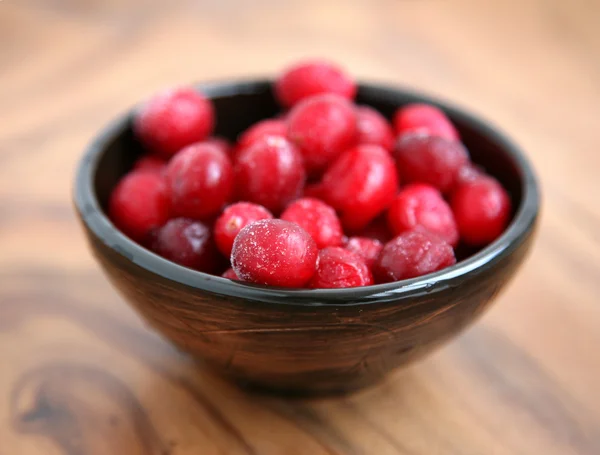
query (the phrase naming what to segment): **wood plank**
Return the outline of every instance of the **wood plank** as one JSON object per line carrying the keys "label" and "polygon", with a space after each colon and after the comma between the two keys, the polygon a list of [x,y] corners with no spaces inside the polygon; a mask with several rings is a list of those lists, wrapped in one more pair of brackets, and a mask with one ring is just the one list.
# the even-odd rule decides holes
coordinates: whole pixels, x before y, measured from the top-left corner
{"label": "wood plank", "polygon": [[[600,3],[593,0],[424,1],[274,1],[103,1],[3,0],[0,4],[0,342],[0,454],[289,454],[494,454],[594,455],[600,453],[600,360],[595,351],[600,342],[600,209],[599,156],[600,80]],[[160,87],[181,82],[272,73],[299,57],[316,55],[332,57],[363,79],[412,86],[465,106],[498,124],[523,146],[538,170],[544,188],[544,208],[537,246],[522,271],[478,325],[424,361],[392,375],[377,387],[343,398],[295,401],[246,394],[182,355],[146,327],[104,279],[87,248],[70,206],[73,167],[91,136],[111,118]]]}

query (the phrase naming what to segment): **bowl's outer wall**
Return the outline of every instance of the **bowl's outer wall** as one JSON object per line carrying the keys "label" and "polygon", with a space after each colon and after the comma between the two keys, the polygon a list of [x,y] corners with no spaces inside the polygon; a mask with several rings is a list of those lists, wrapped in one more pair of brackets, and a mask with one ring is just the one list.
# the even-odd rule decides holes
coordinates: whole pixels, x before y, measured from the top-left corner
{"label": "bowl's outer wall", "polygon": [[173,282],[140,267],[109,248],[88,231],[89,239],[96,256],[111,281],[149,324],[182,349],[208,362],[234,378],[274,389],[315,393],[325,393],[356,389],[377,382],[390,370],[422,356],[463,329],[481,313],[516,271],[530,245],[532,235],[513,253],[492,267],[482,269],[454,286],[391,302],[365,305],[297,306],[255,302],[204,292]]}
{"label": "bowl's outer wall", "polygon": [[[462,330],[482,312],[515,272],[529,249],[534,233],[533,224],[517,238],[512,240],[510,251],[441,286],[434,285],[419,293],[407,295],[399,293],[397,299],[354,305],[285,305],[217,294],[165,278],[137,264],[115,246],[98,237],[86,222],[86,208],[78,207],[92,249],[110,280],[149,324],[182,349],[208,362],[236,379],[274,389],[316,393],[336,392],[358,388],[378,381],[389,371],[423,355]],[[276,114],[277,108],[267,84],[263,83],[217,86],[215,102],[219,125],[217,133],[232,138],[256,120]],[[515,206],[519,205],[522,195],[524,178],[516,162],[492,139],[459,118],[454,118],[473,159],[487,168],[508,188]],[[110,191],[141,151],[126,121],[106,148],[98,163],[94,188],[101,206],[105,207]],[[390,117],[398,105],[420,100],[416,95],[397,93],[392,98],[389,91],[362,87],[358,97],[359,102],[372,105]]]}

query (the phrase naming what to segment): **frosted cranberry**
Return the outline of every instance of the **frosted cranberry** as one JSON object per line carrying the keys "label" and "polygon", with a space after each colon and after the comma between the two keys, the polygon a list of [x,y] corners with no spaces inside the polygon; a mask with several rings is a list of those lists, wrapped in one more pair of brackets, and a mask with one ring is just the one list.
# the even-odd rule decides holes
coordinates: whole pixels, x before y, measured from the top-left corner
{"label": "frosted cranberry", "polygon": [[415,134],[401,136],[396,145],[395,156],[397,161],[398,171],[403,180],[407,183],[416,182],[427,183],[434,186],[443,192],[449,191],[453,187],[461,169],[468,161],[468,153],[462,144],[439,137]]}
{"label": "frosted cranberry", "polygon": [[451,209],[437,189],[428,184],[409,184],[402,189],[388,209],[388,221],[391,229],[395,235],[418,228],[424,228],[436,234],[452,246],[456,246],[459,239],[458,229]]}
{"label": "frosted cranberry", "polygon": [[214,244],[209,227],[201,222],[183,218],[173,218],[155,232],[151,245],[152,250],[161,256],[183,266],[211,274],[221,265],[222,260]]}
{"label": "frosted cranberry", "polygon": [[230,155],[232,151],[232,144],[226,139],[221,137],[213,136],[215,137],[210,137],[201,142],[215,146],[225,153]]}
{"label": "frosted cranberry", "polygon": [[345,288],[373,285],[373,278],[368,267],[362,259],[357,255],[340,247],[327,247],[319,252],[319,257],[316,272],[308,286],[314,289],[323,288]]}
{"label": "frosted cranberry", "polygon": [[239,198],[259,204],[274,212],[279,212],[291,201],[301,195],[306,176],[301,156],[296,147],[283,137],[267,136],[255,142],[246,149],[239,151],[235,163],[235,170],[237,194]]}
{"label": "frosted cranberry", "polygon": [[356,85],[352,78],[332,63],[324,61],[306,61],[289,68],[279,77],[275,84],[275,91],[278,101],[285,107],[290,107],[302,100],[314,95],[326,93],[333,93],[348,99],[353,99],[356,93]]}
{"label": "frosted cranberry", "polygon": [[452,247],[438,236],[428,231],[422,230],[418,231],[409,231],[399,235],[385,245],[372,269],[376,282],[389,282],[416,277],[437,271],[454,264],[456,261]]}
{"label": "frosted cranberry", "polygon": [[379,240],[365,237],[350,237],[345,245],[345,249],[361,257],[368,267],[372,268],[380,253],[384,245]]}
{"label": "frosted cranberry", "polygon": [[382,114],[370,107],[366,106],[359,106],[357,109],[358,144],[372,144],[379,145],[387,150],[392,151],[394,144],[394,134],[391,126]]}
{"label": "frosted cranberry", "polygon": [[320,200],[309,198],[304,198],[296,201],[289,205],[281,215],[280,219],[296,223],[308,232],[315,241],[319,250],[328,246],[337,246],[342,244],[343,232],[341,224],[334,209]]}
{"label": "frosted cranberry", "polygon": [[315,272],[318,253],[317,247],[311,236],[297,224],[282,220],[271,219],[258,221],[248,225],[240,231],[234,242],[231,257],[233,269],[241,280],[254,283],[281,287],[300,288],[307,284]]}
{"label": "frosted cranberry", "polygon": [[505,229],[510,219],[511,207],[510,199],[505,189],[494,179],[490,177],[483,177],[460,185],[452,196],[451,204],[462,240],[469,245],[480,246],[488,244],[497,238]]}
{"label": "frosted cranberry", "polygon": [[211,133],[214,125],[214,111],[211,102],[192,88],[184,87],[164,91],[157,94],[148,100],[140,109],[135,117],[133,126],[135,133],[145,147],[150,151],[168,158],[186,146],[204,139]]}
{"label": "frosted cranberry", "polygon": [[238,276],[232,268],[228,268],[221,276],[224,278],[230,279],[233,280],[239,280]]}
{"label": "frosted cranberry", "polygon": [[356,143],[357,135],[357,116],[351,103],[344,99],[334,95],[319,95],[305,100],[295,106],[288,116],[288,137],[299,149],[302,154],[308,172],[314,174],[322,171],[343,152]]}
{"label": "frosted cranberry", "polygon": [[122,178],[112,192],[109,203],[109,216],[113,222],[122,232],[135,241],[142,242],[146,240],[151,230],[165,223],[169,217],[169,199],[163,178],[159,173],[133,171]]}
{"label": "frosted cranberry", "polygon": [[133,167],[133,171],[147,171],[161,173],[166,169],[167,162],[163,159],[155,155],[146,155],[139,158],[135,163]]}
{"label": "frosted cranberry", "polygon": [[233,173],[231,163],[227,155],[214,145],[202,143],[198,143],[187,147],[173,157],[168,164],[166,172],[166,179],[170,194],[173,213],[178,216],[196,219],[208,219],[218,214],[225,203],[230,198],[233,188]]}
{"label": "frosted cranberry", "polygon": [[263,219],[269,219],[273,217],[269,211],[260,205],[246,202],[240,202],[231,205],[226,208],[217,220],[214,227],[214,235],[217,246],[223,255],[230,256],[234,240],[242,228],[251,223]]}
{"label": "frosted cranberry", "polygon": [[457,130],[445,114],[438,108],[434,106],[426,104],[411,104],[398,109],[395,114],[393,121],[396,134],[400,135],[408,132],[415,133],[421,133],[434,136],[438,136],[452,141],[456,141],[460,138]]}
{"label": "frosted cranberry", "polygon": [[323,190],[322,195],[324,200],[332,206],[340,215],[342,223],[347,230],[356,231],[366,227],[373,219],[387,208],[392,201],[397,191],[398,180],[394,162],[387,151],[380,146],[372,145],[359,145],[347,151],[335,161],[325,174],[322,181]]}
{"label": "frosted cranberry", "polygon": [[251,126],[241,134],[238,140],[238,147],[241,149],[246,148],[254,142],[267,136],[281,136],[286,137],[287,133],[287,125],[284,119],[266,119],[261,121],[260,121]]}

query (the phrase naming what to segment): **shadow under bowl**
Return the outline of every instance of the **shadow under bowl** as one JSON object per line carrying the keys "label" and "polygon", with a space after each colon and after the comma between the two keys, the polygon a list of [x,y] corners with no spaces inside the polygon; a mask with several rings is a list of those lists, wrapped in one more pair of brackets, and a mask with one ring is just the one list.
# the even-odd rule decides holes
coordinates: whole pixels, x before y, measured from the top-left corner
{"label": "shadow under bowl", "polygon": [[[237,381],[271,390],[308,394],[325,394],[345,392],[375,383],[393,369],[419,358],[457,334],[477,318],[517,270],[532,242],[539,208],[539,191],[532,168],[520,150],[501,134],[482,121],[456,108],[411,91],[366,84],[359,86],[357,102],[372,106],[390,118],[397,107],[408,103],[423,102],[434,104],[443,109],[456,125],[473,160],[502,182],[511,195],[514,211],[510,226],[496,241],[453,266],[432,274],[404,281],[359,288],[323,290],[286,290],[248,285],[188,269],[166,260],[138,245],[119,232],[106,216],[107,202],[112,189],[142,151],[131,130],[132,111],[98,134],[78,166],[74,192],[74,202],[93,252],[110,280],[147,323],[176,345]],[[269,79],[204,84],[198,87],[216,105],[217,134],[233,139],[253,122],[279,113]]]}

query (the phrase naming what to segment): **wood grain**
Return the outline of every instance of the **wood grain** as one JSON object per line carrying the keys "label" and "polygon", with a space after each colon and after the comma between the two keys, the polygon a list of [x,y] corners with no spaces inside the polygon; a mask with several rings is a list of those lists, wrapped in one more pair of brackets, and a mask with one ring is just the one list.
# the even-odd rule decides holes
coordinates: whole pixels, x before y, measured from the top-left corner
{"label": "wood grain", "polygon": [[[197,1],[3,0],[0,4],[0,398],[0,454],[300,454],[600,454],[600,358],[596,352],[600,341],[600,240],[599,169],[600,67],[600,3],[594,0],[536,0],[481,2],[473,0],[287,1]],[[528,151],[541,176],[545,195],[544,214],[535,252],[514,282],[477,326],[432,357],[389,378],[384,384],[349,397],[324,400],[294,401],[247,395],[189,360],[146,328],[110,287],[91,258],[69,204],[72,170],[88,139],[109,119],[158,87],[176,82],[269,73],[304,55],[326,55],[341,62],[361,78],[414,86],[464,105],[498,124]]]}

